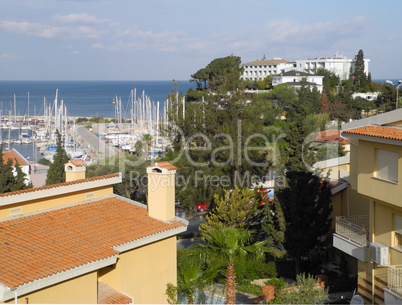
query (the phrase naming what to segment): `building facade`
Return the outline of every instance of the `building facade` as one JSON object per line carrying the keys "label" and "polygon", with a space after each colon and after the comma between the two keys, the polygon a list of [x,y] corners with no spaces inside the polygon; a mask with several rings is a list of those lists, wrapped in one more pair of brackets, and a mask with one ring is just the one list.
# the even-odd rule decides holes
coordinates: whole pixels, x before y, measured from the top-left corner
{"label": "building facade", "polygon": [[[350,74],[354,72],[355,66],[355,60],[351,59],[341,56],[335,56],[333,57],[326,57],[314,58],[302,60],[296,60],[295,66],[297,70],[304,71],[310,73],[317,74],[318,69],[322,68],[332,72],[336,74],[341,80],[345,80],[349,79]],[[364,72],[368,75],[369,71],[369,67],[370,59],[364,59]]]}
{"label": "building facade", "polygon": [[[351,138],[350,169],[350,187],[369,201],[367,212],[359,211],[337,220],[337,225],[333,240],[335,247],[357,260],[358,264],[358,293],[367,304],[402,304],[402,296],[402,188],[401,184],[402,180],[402,125],[402,109],[341,125],[343,135]],[[350,206],[355,204],[350,200]]]}
{"label": "building facade", "polygon": [[165,293],[168,283],[177,284],[177,262],[176,235],[187,230],[188,221],[174,216],[174,179],[176,168],[166,162],[160,162],[147,169],[153,183],[149,185],[150,199],[147,206],[120,196],[113,194],[113,185],[122,181],[120,173],[85,179],[85,163],[72,161],[65,164],[67,182],[63,183],[20,191],[0,194],[0,298],[0,303],[75,304],[94,304],[131,303],[154,304],[168,303]]}
{"label": "building facade", "polygon": [[282,72],[272,77],[272,86],[276,86],[282,84],[290,84],[296,88],[300,88],[304,79],[305,81],[305,85],[311,88],[315,86],[320,93],[322,92],[323,88],[323,76],[321,76],[300,71],[292,70],[286,72]]}
{"label": "building facade", "polygon": [[262,59],[245,63],[240,65],[245,69],[240,79],[249,80],[256,80],[260,81],[264,79],[268,76],[277,74],[293,69],[295,64],[291,62],[287,61],[282,58],[275,58],[268,60],[264,58]]}

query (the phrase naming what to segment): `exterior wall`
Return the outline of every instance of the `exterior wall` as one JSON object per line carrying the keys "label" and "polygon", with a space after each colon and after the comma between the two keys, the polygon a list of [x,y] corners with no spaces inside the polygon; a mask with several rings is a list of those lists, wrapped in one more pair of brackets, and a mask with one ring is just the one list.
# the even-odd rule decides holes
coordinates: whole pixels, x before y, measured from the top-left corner
{"label": "exterior wall", "polygon": [[328,175],[329,179],[334,180],[338,180],[340,179],[339,175],[339,171],[349,172],[350,170],[350,165],[348,164],[339,164],[341,165],[332,166],[325,168],[319,169],[320,172],[322,177],[326,177],[328,173]]}
{"label": "exterior wall", "polygon": [[[52,208],[73,203],[80,202],[85,200],[92,199],[112,194],[113,192],[113,185],[109,185],[99,188],[94,188],[77,192],[76,193],[60,194],[55,196],[38,199],[36,200],[26,201],[10,205],[0,206],[0,219],[9,218],[7,217],[43,210]],[[18,213],[15,211],[19,211]]]}
{"label": "exterior wall", "polygon": [[281,73],[289,70],[295,67],[293,63],[264,63],[264,61],[259,62],[261,63],[255,62],[252,64],[243,64],[244,71],[241,78],[247,80],[264,80],[267,76]]}
{"label": "exterior wall", "polygon": [[85,170],[81,171],[66,171],[66,182],[68,182],[81,179],[85,179]]}
{"label": "exterior wall", "polygon": [[176,236],[142,247],[119,254],[118,262],[114,268],[105,268],[99,271],[99,281],[107,284],[117,290],[126,294],[134,299],[134,303],[145,304],[167,304],[167,298],[165,294],[168,283],[177,284]]}
{"label": "exterior wall", "polygon": [[[21,304],[97,304],[97,272],[93,272],[88,274],[48,287],[26,295],[18,296],[18,303]],[[12,299],[4,303],[7,304],[12,304],[16,301]]]}
{"label": "exterior wall", "polygon": [[[358,165],[358,192],[363,195],[371,198],[383,201],[396,206],[402,207],[402,203],[399,198],[402,198],[402,188],[396,183],[379,179],[372,176],[375,171],[376,162],[375,155],[375,149],[382,149],[396,152],[399,154],[398,163],[398,168],[402,169],[402,146],[398,146],[371,142],[360,140],[357,159]],[[402,181],[402,171],[398,170],[398,180],[400,184]]]}
{"label": "exterior wall", "polygon": [[[330,58],[319,58],[303,60],[296,60],[296,68],[304,71],[310,73],[317,73],[318,68],[323,68],[332,72],[336,74],[342,80],[348,80],[349,76],[351,70],[354,71],[354,60],[340,57],[334,57]],[[369,70],[369,65],[370,59],[364,59],[364,71],[368,76]]]}
{"label": "exterior wall", "polygon": [[348,199],[347,214],[343,214],[346,215],[369,215],[370,207],[370,200],[367,198],[362,196],[354,189],[350,187],[348,187]]}

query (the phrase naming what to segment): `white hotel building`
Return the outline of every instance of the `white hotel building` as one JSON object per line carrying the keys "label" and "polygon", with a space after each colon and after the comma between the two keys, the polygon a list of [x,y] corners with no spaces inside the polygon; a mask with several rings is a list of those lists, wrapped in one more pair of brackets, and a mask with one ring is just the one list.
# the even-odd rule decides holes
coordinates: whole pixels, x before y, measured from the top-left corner
{"label": "white hotel building", "polygon": [[[323,68],[330,71],[334,73],[342,80],[347,80],[349,77],[351,72],[354,72],[355,66],[355,59],[348,59],[342,56],[336,56],[332,57],[327,57],[315,58],[304,60],[296,60],[296,69],[302,71],[310,73],[316,74],[319,68]],[[364,59],[364,71],[367,76],[369,72],[369,65],[370,59]]]}
{"label": "white hotel building", "polygon": [[251,80],[256,80],[260,81],[264,79],[270,75],[276,75],[295,68],[294,63],[287,61],[282,58],[274,58],[270,60],[263,59],[250,62],[242,64],[240,65],[245,69],[240,79]]}
{"label": "white hotel building", "polygon": [[[312,74],[316,74],[319,68],[323,68],[336,74],[341,80],[345,80],[349,78],[350,73],[354,71],[355,67],[355,59],[348,59],[343,56],[335,56],[333,57],[325,57],[302,60],[297,60],[294,62],[287,61],[282,58],[274,58],[271,60],[266,60],[265,57],[263,59],[245,63],[240,65],[245,69],[241,77],[241,78],[247,80],[262,80],[270,75],[277,75],[292,70],[297,70]],[[364,71],[368,76],[369,70],[369,65],[370,59],[364,59]]]}

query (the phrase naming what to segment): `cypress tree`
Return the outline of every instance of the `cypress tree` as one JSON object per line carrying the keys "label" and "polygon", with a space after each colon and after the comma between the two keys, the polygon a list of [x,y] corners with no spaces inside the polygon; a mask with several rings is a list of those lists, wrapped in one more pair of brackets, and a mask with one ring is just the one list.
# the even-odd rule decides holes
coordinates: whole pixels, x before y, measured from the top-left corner
{"label": "cypress tree", "polygon": [[64,164],[69,161],[69,159],[67,153],[63,147],[62,146],[61,134],[60,134],[58,130],[56,130],[57,142],[56,152],[53,158],[53,162],[50,166],[47,174],[46,185],[48,185],[60,183],[65,182],[65,175]]}
{"label": "cypress tree", "polygon": [[325,235],[330,228],[332,220],[329,216],[332,210],[331,201],[331,192],[327,182],[319,177],[310,172],[296,171],[288,171],[286,175],[288,186],[277,191],[276,194],[280,202],[286,223],[285,238],[285,247],[289,256],[295,259],[296,274],[301,273],[301,261],[302,257],[307,257],[309,252],[315,248],[320,242],[319,238]]}

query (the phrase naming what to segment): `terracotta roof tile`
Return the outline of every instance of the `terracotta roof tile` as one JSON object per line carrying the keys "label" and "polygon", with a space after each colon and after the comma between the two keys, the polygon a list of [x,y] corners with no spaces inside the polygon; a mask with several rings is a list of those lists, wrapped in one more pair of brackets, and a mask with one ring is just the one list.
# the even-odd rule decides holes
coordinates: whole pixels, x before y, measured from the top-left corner
{"label": "terracotta roof tile", "polygon": [[93,262],[117,255],[119,253],[112,247],[121,245],[159,233],[184,226],[182,222],[174,221],[168,223],[149,217],[145,208],[114,197],[104,199],[59,209],[21,217],[14,219],[0,222],[0,282],[11,288],[16,287],[25,283]]}
{"label": "terracotta roof tile", "polygon": [[7,159],[12,159],[12,166],[15,166],[17,162],[20,166],[24,165],[28,165],[28,163],[17,153],[13,149],[9,151],[3,151],[3,163],[5,163],[9,160]]}
{"label": "terracotta roof tile", "polygon": [[69,163],[73,164],[75,166],[80,167],[88,165],[86,163],[86,162],[80,159],[74,159],[70,160],[63,165],[65,165]]}
{"label": "terracotta roof tile", "polygon": [[97,304],[127,304],[132,303],[132,299],[122,293],[119,292],[108,285],[104,283],[100,282],[98,282],[98,291]]}
{"label": "terracotta roof tile", "polygon": [[38,191],[55,188],[65,186],[77,184],[87,182],[106,179],[114,177],[118,177],[120,175],[117,173],[113,174],[111,174],[89,178],[74,180],[75,181],[66,182],[55,184],[39,187],[33,188],[17,191],[5,193],[0,194],[0,197],[4,197],[11,196],[19,194],[28,193]]}
{"label": "terracotta roof tile", "polygon": [[343,132],[344,134],[359,135],[379,138],[395,140],[401,141],[402,139],[402,129],[394,128],[395,127],[374,126],[363,126],[365,127],[361,127],[344,131]]}
{"label": "terracotta roof tile", "polygon": [[338,143],[343,144],[349,144],[349,142],[341,137],[340,134],[340,130],[333,129],[331,130],[326,130],[318,132],[316,137],[315,140],[317,142]]}
{"label": "terracotta roof tile", "polygon": [[158,162],[154,164],[149,166],[150,167],[157,167],[164,168],[168,170],[177,170],[177,167],[176,167],[168,162],[169,161],[161,161],[159,162]]}

